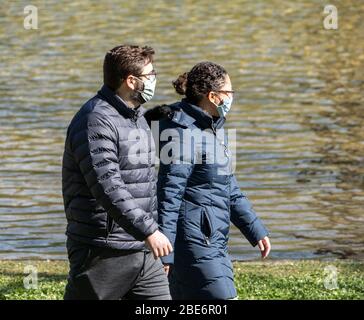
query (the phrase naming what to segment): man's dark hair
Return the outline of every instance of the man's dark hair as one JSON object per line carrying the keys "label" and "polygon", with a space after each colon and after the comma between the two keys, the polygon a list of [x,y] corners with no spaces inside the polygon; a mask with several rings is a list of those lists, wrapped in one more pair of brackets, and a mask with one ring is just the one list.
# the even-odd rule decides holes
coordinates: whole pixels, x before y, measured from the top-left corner
{"label": "man's dark hair", "polygon": [[141,74],[144,67],[146,64],[153,62],[154,49],[148,46],[141,47],[136,45],[121,45],[112,49],[106,53],[104,60],[103,68],[104,78],[104,84],[110,87],[111,89],[116,90],[120,87],[123,80],[129,75],[139,76]]}

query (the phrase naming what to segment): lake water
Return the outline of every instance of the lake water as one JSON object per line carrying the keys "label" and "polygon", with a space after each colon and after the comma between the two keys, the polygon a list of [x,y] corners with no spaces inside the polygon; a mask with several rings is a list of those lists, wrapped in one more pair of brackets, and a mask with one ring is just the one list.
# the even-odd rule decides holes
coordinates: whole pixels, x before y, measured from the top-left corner
{"label": "lake water", "polygon": [[[23,8],[30,2],[20,0],[0,5],[0,259],[25,258],[65,258],[65,221],[61,192],[61,161],[66,128],[73,115],[88,98],[92,97],[102,84],[102,64],[105,51],[121,43],[149,44],[157,50],[155,66],[158,74],[156,97],[146,106],[177,101],[170,82],[199,61],[212,60],[225,66],[237,91],[232,109],[228,116],[227,128],[238,128],[237,161],[236,173],[242,189],[246,192],[271,233],[272,259],[333,258],[364,259],[364,49],[364,2],[357,1],[338,2],[339,27],[336,31],[323,29],[323,9],[327,1],[160,1],[62,1],[48,0],[31,2],[38,7],[39,30],[25,30],[23,26]],[[233,227],[230,240],[232,258],[241,260],[256,259],[260,255]]]}

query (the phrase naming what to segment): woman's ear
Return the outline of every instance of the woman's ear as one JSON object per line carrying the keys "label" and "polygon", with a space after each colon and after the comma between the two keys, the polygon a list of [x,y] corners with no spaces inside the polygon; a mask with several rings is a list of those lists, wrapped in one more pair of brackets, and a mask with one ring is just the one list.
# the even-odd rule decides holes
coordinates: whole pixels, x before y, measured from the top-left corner
{"label": "woman's ear", "polygon": [[208,100],[212,103],[215,104],[215,96],[214,92],[210,91],[207,96]]}
{"label": "woman's ear", "polygon": [[213,104],[216,105],[220,104],[219,103],[216,98],[217,98],[217,96],[215,92],[210,91],[207,96],[208,100]]}

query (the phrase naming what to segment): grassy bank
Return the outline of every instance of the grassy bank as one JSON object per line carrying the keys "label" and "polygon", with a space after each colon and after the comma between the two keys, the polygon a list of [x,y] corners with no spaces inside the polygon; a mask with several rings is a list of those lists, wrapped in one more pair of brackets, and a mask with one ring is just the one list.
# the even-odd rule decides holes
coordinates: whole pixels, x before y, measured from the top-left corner
{"label": "grassy bank", "polygon": [[[283,261],[277,262],[267,261],[265,262],[235,262],[235,281],[240,299],[364,299],[364,263],[351,261],[322,262],[318,261]],[[0,261],[0,300],[5,299],[62,299],[64,289],[66,282],[68,267],[68,263],[64,261]],[[23,283],[24,275],[24,268],[27,264],[37,268],[38,274],[38,289],[25,289]],[[333,266],[337,270],[337,289],[325,289],[325,283],[330,286],[334,284],[330,277]]]}

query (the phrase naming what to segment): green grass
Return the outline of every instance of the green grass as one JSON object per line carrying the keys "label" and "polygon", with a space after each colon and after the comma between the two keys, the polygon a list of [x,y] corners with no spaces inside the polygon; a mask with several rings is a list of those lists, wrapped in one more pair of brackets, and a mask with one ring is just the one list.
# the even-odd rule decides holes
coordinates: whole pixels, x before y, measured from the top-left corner
{"label": "green grass", "polygon": [[[264,262],[234,262],[235,281],[240,299],[364,299],[364,263],[351,261],[335,261],[331,262],[311,261],[281,261],[273,262],[268,260]],[[67,276],[68,266],[67,261],[0,261],[0,300],[7,299],[62,299]],[[27,264],[37,268],[38,274],[38,289],[25,289],[23,283],[24,275],[24,268]],[[324,268],[328,266],[334,266],[337,270],[337,289],[326,289],[324,284],[328,274]]]}
{"label": "green grass", "polygon": [[[364,299],[364,262],[344,261],[324,262],[309,260],[300,261],[270,262],[235,263],[235,282],[240,299],[315,299]],[[333,284],[329,276],[334,274],[330,271],[332,267],[336,268],[337,280],[337,289],[327,289],[324,284]]]}
{"label": "green grass", "polygon": [[[27,300],[62,299],[67,277],[68,262],[64,261],[22,261],[14,260],[12,261],[0,261],[0,300],[9,299],[14,300]],[[23,281],[24,277],[29,275],[24,273],[24,266],[31,265],[37,268],[38,276],[38,289],[25,289]]]}

